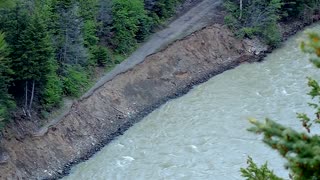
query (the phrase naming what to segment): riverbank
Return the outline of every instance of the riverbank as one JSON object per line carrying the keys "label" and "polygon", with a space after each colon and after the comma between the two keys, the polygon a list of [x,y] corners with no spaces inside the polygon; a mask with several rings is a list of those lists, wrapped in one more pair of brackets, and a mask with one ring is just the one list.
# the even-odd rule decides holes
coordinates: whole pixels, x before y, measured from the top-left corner
{"label": "riverbank", "polygon": [[273,51],[265,57],[263,63],[245,63],[216,76],[201,84],[196,86],[185,95],[167,102],[146,116],[142,121],[137,123],[98,152],[90,159],[75,166],[63,180],[112,179],[165,179],[204,179],[227,180],[243,179],[239,170],[247,166],[247,157],[251,156],[258,165],[268,162],[268,166],[280,177],[288,179],[289,172],[284,168],[285,160],[277,152],[268,147],[261,141],[262,137],[247,131],[251,126],[247,119],[253,117],[262,121],[267,117],[279,123],[287,125],[299,131],[304,129],[296,118],[296,112],[313,113],[306,103],[310,101],[310,97],[306,93],[308,89],[305,77],[310,76],[320,81],[319,70],[311,65],[306,55],[299,49],[299,42],[308,39],[304,32],[320,32],[320,24],[315,24],[294,35],[284,42],[282,46]]}
{"label": "riverbank", "polygon": [[[87,98],[92,95],[94,91],[101,87],[104,84],[112,79],[117,75],[127,71],[132,68],[136,65],[144,61],[146,57],[164,48],[176,40],[184,37],[202,28],[210,25],[216,23],[223,23],[223,15],[220,9],[221,1],[201,0],[186,0],[182,5],[178,7],[176,15],[168,20],[170,22],[166,28],[157,32],[151,36],[147,42],[143,44],[132,54],[125,60],[120,64],[100,78],[98,80],[95,85],[88,90],[79,100],[75,100],[70,104],[76,103],[81,100]],[[39,129],[31,128],[26,129],[36,129],[31,132],[32,136],[43,136],[47,131],[50,127],[60,122],[69,112],[71,108],[71,105],[66,105],[62,111],[61,109],[60,115],[55,118],[51,118],[48,122]]]}
{"label": "riverbank", "polygon": [[[232,33],[221,25],[214,25],[198,31],[181,40],[176,41],[159,52],[150,56],[130,69],[112,78],[95,90],[89,96],[74,104],[69,114],[64,117],[61,122],[50,128],[48,132],[40,137],[28,136],[23,139],[7,136],[11,133],[5,133],[2,144],[6,149],[9,159],[4,163],[0,165],[0,179],[16,179],[20,178],[35,179],[54,179],[66,175],[71,166],[87,159],[113,139],[122,133],[153,110],[170,99],[178,97],[188,92],[193,86],[204,82],[213,76],[223,72],[245,62],[253,62],[261,60],[268,51],[263,45],[260,50],[253,48],[257,45],[251,41],[242,41],[234,38]],[[293,32],[296,28],[285,28],[284,32]]]}

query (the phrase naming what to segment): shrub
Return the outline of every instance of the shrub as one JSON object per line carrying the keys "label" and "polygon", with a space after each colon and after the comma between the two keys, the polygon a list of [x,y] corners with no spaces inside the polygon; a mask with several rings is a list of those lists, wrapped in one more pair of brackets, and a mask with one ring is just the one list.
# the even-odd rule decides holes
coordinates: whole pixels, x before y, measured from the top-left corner
{"label": "shrub", "polygon": [[56,72],[57,70],[57,66],[52,64],[50,67],[50,73],[46,76],[46,80],[45,85],[43,89],[42,96],[42,104],[44,109],[48,111],[49,110],[50,110],[54,107],[58,106],[61,103],[63,91],[63,85],[60,78],[58,76]]}
{"label": "shrub", "polygon": [[257,36],[262,38],[268,45],[273,46],[277,46],[280,42],[280,32],[277,27],[277,23],[281,16],[280,8],[284,5],[280,0],[261,0],[243,1],[243,10],[240,10],[239,6],[239,1],[229,0],[224,3],[224,6],[228,12],[228,14],[225,18],[225,22],[227,26],[237,34],[240,38],[247,37],[252,38],[253,36]]}
{"label": "shrub", "polygon": [[[291,179],[298,180],[316,180],[320,179],[320,136],[317,134],[306,134],[311,132],[311,126],[318,125],[320,124],[320,86],[318,82],[312,78],[308,78],[309,80],[308,85],[311,89],[308,95],[310,95],[312,99],[318,99],[313,103],[309,103],[309,106],[313,108],[314,112],[313,116],[310,116],[304,113],[298,113],[297,116],[301,121],[303,126],[306,130],[306,132],[299,132],[291,128],[287,127],[268,119],[263,123],[253,119],[249,120],[254,126],[248,130],[263,135],[263,142],[273,149],[279,152],[287,161],[286,166],[290,171]],[[320,35],[315,33],[309,33],[309,40],[301,45],[304,52],[314,55],[309,60],[318,68],[320,68]],[[242,172],[249,175],[255,173],[255,167]],[[266,179],[273,177],[273,174],[265,174],[269,178],[263,178]]]}
{"label": "shrub", "polygon": [[150,35],[151,31],[152,28],[154,24],[153,23],[153,19],[151,17],[145,16],[145,17],[141,19],[139,25],[139,29],[137,33],[136,38],[139,41],[137,42],[141,42]]}
{"label": "shrub", "polygon": [[233,31],[236,31],[237,29],[237,27],[239,27],[238,21],[233,15],[229,14],[225,16],[224,21],[227,26]]}
{"label": "shrub", "polygon": [[251,38],[259,33],[259,29],[255,27],[245,27],[241,29],[237,34],[238,37],[242,38],[246,37]]}
{"label": "shrub", "polygon": [[249,157],[247,161],[248,167],[246,168],[241,168],[242,177],[245,177],[246,180],[282,180],[282,179],[276,176],[273,172],[274,171],[269,170],[267,163],[266,163],[260,167],[256,166],[258,165],[254,163],[251,157]]}
{"label": "shrub", "polygon": [[111,55],[109,50],[108,49],[108,48],[101,46],[97,46],[99,47],[94,48],[93,53],[93,57],[98,66],[104,67],[108,65],[112,65],[113,64]]}
{"label": "shrub", "polygon": [[68,68],[67,66],[66,74],[62,79],[63,84],[63,88],[64,94],[68,96],[79,97],[87,88],[89,84],[89,79],[87,73],[84,69],[79,66],[69,66]]}
{"label": "shrub", "polygon": [[140,25],[144,25],[144,23],[148,23],[149,21],[144,8],[144,4],[142,0],[113,0],[112,10],[113,18],[113,29],[114,35],[113,40],[113,44],[116,48],[116,52],[125,54],[129,53],[137,46],[137,41],[136,37],[139,30],[143,30],[143,32],[149,31],[148,29],[146,30],[141,29]]}
{"label": "shrub", "polygon": [[87,20],[84,24],[84,44],[86,47],[90,47],[96,45],[98,43],[99,39],[96,34],[97,34],[97,27],[96,23],[92,20]]}
{"label": "shrub", "polygon": [[175,13],[175,8],[178,4],[179,3],[183,1],[181,0],[158,0],[155,5],[153,9],[153,10],[157,15],[160,19],[164,19],[168,18],[173,15],[174,11]]}
{"label": "shrub", "polygon": [[265,27],[261,29],[261,33],[264,38],[263,38],[266,43],[272,47],[276,47],[280,44],[281,40],[281,34],[276,23],[272,23],[265,26]]}

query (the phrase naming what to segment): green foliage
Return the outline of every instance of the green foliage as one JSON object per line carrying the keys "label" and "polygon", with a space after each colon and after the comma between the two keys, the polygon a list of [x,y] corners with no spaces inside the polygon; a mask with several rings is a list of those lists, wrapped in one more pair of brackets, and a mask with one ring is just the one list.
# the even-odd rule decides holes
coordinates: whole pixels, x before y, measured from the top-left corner
{"label": "green foliage", "polygon": [[[8,93],[9,89],[17,104],[25,104],[24,109],[29,117],[36,112],[50,111],[59,106],[63,96],[80,96],[88,86],[91,73],[90,72],[94,66],[111,67],[123,61],[128,54],[134,50],[138,42],[142,42],[150,34],[153,27],[172,15],[176,6],[181,0],[157,0],[154,9],[145,10],[144,0],[114,0],[110,1],[94,0],[0,0],[0,31],[4,32],[6,36],[0,33],[0,47],[6,41],[8,45],[0,50],[0,118],[2,127],[4,117],[6,120],[14,104],[13,97]],[[32,106],[38,108],[32,111]],[[33,101],[37,105],[31,106]],[[31,98],[32,94],[36,97]]]}
{"label": "green foliage", "polygon": [[57,72],[58,66],[52,62],[54,62],[54,60],[53,59],[52,61],[49,68],[49,72],[46,76],[44,84],[46,84],[45,85],[42,91],[42,104],[44,109],[48,111],[55,107],[59,106],[62,100],[63,89],[63,85],[61,81],[56,72]]}
{"label": "green foliage", "polygon": [[[99,42],[99,38],[97,37],[98,23],[96,17],[98,13],[98,0],[79,0],[80,11],[80,15],[84,21],[84,24],[82,28],[84,41],[84,45],[89,51],[89,57],[95,56],[93,54],[95,50],[95,48]],[[91,62],[88,62],[87,65],[91,65]]]}
{"label": "green foliage", "polygon": [[302,50],[306,53],[313,55],[310,60],[317,68],[320,68],[320,38],[318,34],[316,33],[308,33],[310,41],[306,42],[303,42],[301,45]]}
{"label": "green foliage", "polygon": [[47,73],[49,69],[48,65],[49,60],[53,58],[53,50],[51,44],[50,39],[46,30],[44,24],[40,18],[36,13],[32,18],[30,22],[23,33],[22,32],[21,38],[19,41],[19,47],[17,50],[20,55],[19,59],[18,57],[13,65],[13,68],[19,80],[33,80],[40,81]]}
{"label": "green foliage", "polygon": [[27,26],[30,20],[28,17],[27,12],[25,9],[25,5],[23,3],[19,4],[17,2],[17,4],[14,8],[10,9],[1,10],[0,27],[0,28],[6,35],[5,39],[11,51],[10,52],[9,56],[12,61],[14,61],[20,57],[21,55],[21,51],[19,51],[20,46],[19,42],[22,37],[21,37]]}
{"label": "green foliage", "polygon": [[[120,53],[128,53],[132,51],[136,46],[137,42],[136,37],[141,25],[145,22],[149,21],[144,8],[144,4],[142,0],[113,0],[112,10],[113,18],[113,32],[114,30],[113,44],[116,48],[116,51]],[[143,30],[144,33],[147,30]]]}
{"label": "green foliage", "polygon": [[11,97],[8,93],[8,84],[10,80],[11,79],[7,76],[12,72],[9,67],[8,64],[6,56],[7,56],[8,52],[7,46],[4,40],[4,34],[0,32],[0,130],[3,128],[8,120],[10,111],[15,107],[15,104]]}
{"label": "green foliage", "polygon": [[284,19],[301,18],[309,18],[309,19],[305,19],[310,21],[310,18],[319,10],[320,1],[318,0],[283,0],[284,4],[284,5],[281,9],[282,12],[284,12]]}
{"label": "green foliage", "polygon": [[121,54],[114,54],[114,62],[115,64],[119,64],[126,59],[126,56],[125,56]]}
{"label": "green foliage", "polygon": [[12,0],[0,0],[0,8],[4,8],[13,7],[14,5],[14,1]]}
{"label": "green foliage", "polygon": [[224,3],[224,6],[228,12],[228,14],[225,18],[225,22],[227,26],[237,34],[240,38],[246,37],[251,38],[254,36],[258,36],[262,38],[268,45],[272,46],[276,46],[280,43],[281,37],[280,32],[278,28],[277,23],[281,16],[280,10],[283,5],[282,0],[261,0],[243,1],[243,9],[241,12],[239,2],[240,1],[228,0]]}
{"label": "green foliage", "polygon": [[243,8],[241,12],[240,7],[240,0],[225,0],[224,6],[228,13],[225,17],[225,24],[232,30],[240,37],[247,37],[251,38],[255,36],[261,37],[267,44],[273,47],[277,46],[280,42],[281,36],[277,23],[280,20],[289,20],[298,18],[303,19],[305,23],[309,23],[314,21],[315,15],[319,14],[320,0],[309,0],[311,1],[300,0],[242,0],[243,4]]}
{"label": "green foliage", "polygon": [[62,77],[63,88],[64,94],[68,96],[79,97],[87,88],[89,84],[89,79],[87,73],[83,68],[75,66],[68,66],[66,72],[66,76]]}
{"label": "green foliage", "polygon": [[87,26],[89,32],[86,32],[86,35],[91,35],[87,37],[84,37],[83,28],[84,24],[83,19],[81,16],[81,11],[76,3],[74,3],[67,8],[59,8],[54,12],[58,14],[57,25],[57,34],[54,36],[56,40],[55,43],[56,49],[56,53],[57,57],[61,64],[77,65],[86,66],[87,62],[89,56],[88,49],[85,44],[89,46],[92,39],[91,34],[92,34],[92,30],[90,26]]}
{"label": "green foliage", "polygon": [[141,42],[150,35],[151,31],[152,28],[154,24],[152,18],[148,16],[144,16],[144,18],[140,19],[139,24],[139,29],[137,33],[136,34],[136,39],[140,42]]}
{"label": "green foliage", "polygon": [[87,20],[84,24],[84,29],[83,27],[84,35],[84,45],[87,47],[91,47],[97,44],[99,40],[99,39],[96,34],[97,34],[97,27],[96,22],[95,22],[91,20]]}
{"label": "green foliage", "polygon": [[80,10],[80,14],[82,18],[86,21],[87,20],[95,21],[96,19],[97,14],[98,10],[98,4],[99,0],[78,0],[79,2]]}
{"label": "green foliage", "polygon": [[58,7],[59,5],[59,8],[65,8],[65,9],[69,8],[74,4],[74,0],[54,0],[57,2],[55,2]]}
{"label": "green foliage", "polygon": [[[264,137],[263,141],[272,148],[278,151],[288,162],[286,166],[290,169],[293,179],[298,180],[315,180],[320,179],[320,135],[309,135],[305,133],[298,132],[290,128],[286,127],[271,120],[267,119],[265,123],[262,123],[254,119],[249,121],[255,126],[248,130],[257,133],[262,133]],[[303,127],[310,133],[313,123],[318,124],[320,123],[320,87],[317,81],[309,78],[309,82],[308,84],[311,89],[309,94],[313,99],[317,97],[318,103],[309,103],[310,106],[315,109],[315,117],[312,118],[303,113],[299,113],[298,117],[302,122]],[[309,33],[309,41],[301,44],[303,51],[315,55],[311,60],[314,65],[319,68],[320,48],[319,39],[320,41],[320,35],[315,33]]]}
{"label": "green foliage", "polygon": [[276,22],[273,22],[268,24],[264,27],[261,27],[259,31],[260,31],[261,36],[264,37],[264,40],[266,43],[267,44],[273,47],[274,47],[278,46],[281,42],[281,34],[279,30],[279,28]]}
{"label": "green foliage", "polygon": [[99,46],[95,48],[93,52],[93,58],[99,66],[104,67],[108,65],[112,65],[113,64],[112,59],[110,52],[107,48],[102,46]]}
{"label": "green foliage", "polygon": [[237,33],[238,37],[239,37],[243,38],[244,37],[252,38],[259,33],[259,28],[255,27],[243,27],[240,31],[239,29],[238,35]]}
{"label": "green foliage", "polygon": [[320,139],[318,135],[310,136],[304,133],[300,133],[290,128],[285,127],[271,120],[267,119],[265,123],[261,123],[255,120],[251,120],[251,123],[256,126],[249,130],[256,133],[264,133],[264,142],[271,147],[279,152],[288,162],[286,166],[290,169],[293,175],[294,179],[301,180],[307,180],[318,179],[320,176]]}
{"label": "green foliage", "polygon": [[[224,22],[229,28],[230,29],[233,31],[236,31],[238,26],[240,26],[239,23],[238,19],[234,16],[231,14],[229,14],[224,17]],[[227,3],[224,5],[227,6]]]}
{"label": "green foliage", "polygon": [[165,19],[170,17],[174,14],[176,6],[182,1],[180,0],[157,0],[157,1],[152,11],[156,13],[157,16],[161,19]]}
{"label": "green foliage", "polygon": [[248,167],[246,168],[241,168],[242,177],[245,177],[246,180],[283,180],[283,179],[276,176],[273,172],[268,169],[268,167],[267,163],[266,163],[260,167],[256,166],[258,165],[254,163],[251,157],[249,157],[247,161]]}

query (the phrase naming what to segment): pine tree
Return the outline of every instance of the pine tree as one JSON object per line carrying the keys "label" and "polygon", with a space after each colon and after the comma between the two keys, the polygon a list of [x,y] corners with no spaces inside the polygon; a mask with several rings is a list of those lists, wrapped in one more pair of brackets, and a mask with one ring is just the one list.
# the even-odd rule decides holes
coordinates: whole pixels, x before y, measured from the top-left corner
{"label": "pine tree", "polygon": [[113,29],[114,33],[113,44],[118,52],[123,53],[128,53],[134,49],[137,43],[136,37],[141,25],[143,22],[143,20],[147,18],[146,12],[144,9],[144,4],[142,0],[113,0],[112,12],[113,16]]}
{"label": "pine tree", "polygon": [[[10,112],[15,106],[15,104],[11,96],[8,92],[8,85],[11,79],[10,79],[9,75],[13,73],[10,67],[10,64],[8,58],[9,50],[6,42],[5,41],[5,35],[0,30],[0,130],[5,126],[6,122],[8,122]],[[5,8],[12,7],[13,4],[12,1],[6,0],[0,0],[0,8]]]}
{"label": "pine tree", "polygon": [[21,38],[18,42],[19,46],[20,47],[16,50],[21,57],[17,57],[13,66],[17,79],[23,82],[25,85],[24,92],[25,90],[25,96],[24,109],[29,117],[31,117],[31,112],[36,88],[42,81],[50,70],[49,65],[50,65],[49,61],[53,59],[53,51],[50,40],[43,21],[41,20],[40,15],[36,12],[31,18],[30,22],[22,33]]}
{"label": "pine tree", "polygon": [[97,19],[100,25],[98,29],[99,38],[100,37],[101,37],[105,38],[110,35],[112,24],[112,1],[106,1],[100,0],[99,2],[99,6],[98,15]]}
{"label": "pine tree", "polygon": [[8,51],[7,46],[4,39],[4,34],[0,32],[0,131],[4,126],[7,121],[8,121],[9,115],[11,109],[15,107],[14,102],[8,92],[8,84],[10,80],[9,76],[8,75],[12,72],[9,66],[8,60],[7,57]]}
{"label": "pine tree", "polygon": [[53,109],[51,108],[57,107],[59,106],[62,100],[63,89],[63,85],[61,80],[59,76],[57,74],[58,67],[57,62],[53,59],[48,62],[49,70],[48,72],[43,79],[43,82],[44,86],[41,90],[41,103],[44,110],[49,111]]}
{"label": "pine tree", "polygon": [[176,5],[182,0],[157,0],[153,8],[153,11],[157,14],[160,19],[165,19],[170,17],[175,11],[175,9]]}
{"label": "pine tree", "polygon": [[56,36],[56,40],[55,45],[57,48],[57,57],[60,64],[62,67],[66,64],[77,65],[77,64],[84,65],[87,63],[88,55],[88,50],[84,47],[85,42],[82,31],[83,27],[83,20],[80,16],[79,11],[79,5],[76,3],[69,4],[69,2],[67,7],[62,6],[57,9],[59,15],[58,22],[59,29]]}
{"label": "pine tree", "polygon": [[[293,179],[298,180],[316,180],[320,179],[320,135],[312,135],[305,133],[298,132],[290,128],[286,127],[271,120],[268,118],[264,124],[254,119],[249,121],[255,126],[249,130],[256,133],[262,133],[264,137],[263,141],[272,148],[278,151],[288,162],[286,166],[290,169]],[[298,117],[301,121],[304,128],[309,132],[311,131],[310,127],[314,124],[320,124],[320,87],[317,81],[309,78],[308,86],[312,88],[309,94],[312,98],[317,98],[318,102],[316,103],[309,103],[310,106],[315,109],[315,115],[313,119],[304,114],[299,112]],[[302,48],[305,52],[315,55],[311,58],[311,62],[317,67],[320,68],[320,35],[315,33],[310,33],[308,42],[302,44]]]}

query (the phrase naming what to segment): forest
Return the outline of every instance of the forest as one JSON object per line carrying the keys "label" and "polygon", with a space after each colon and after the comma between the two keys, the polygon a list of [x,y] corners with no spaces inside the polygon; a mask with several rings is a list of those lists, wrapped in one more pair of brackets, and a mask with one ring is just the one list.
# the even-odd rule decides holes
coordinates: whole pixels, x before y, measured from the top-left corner
{"label": "forest", "polygon": [[307,0],[309,1],[301,0],[225,0],[224,6],[228,13],[225,17],[225,24],[232,30],[233,30],[238,37],[243,38],[245,37],[250,38],[257,36],[261,38],[264,42],[272,47],[276,47],[280,44],[281,40],[281,33],[278,24],[282,22],[298,21],[302,22],[306,24],[310,24],[315,21],[319,20],[319,17],[314,14],[319,14],[319,8],[320,0]]}
{"label": "forest", "polygon": [[13,0],[1,0],[0,13],[0,129],[13,118],[17,117],[30,120],[46,118],[47,114],[61,106],[63,98],[67,97],[76,98],[80,96],[93,84],[97,69],[106,71],[122,61],[161,24],[168,18],[173,15],[177,6],[183,0],[156,0],[152,1],[134,0]]}
{"label": "forest", "polygon": [[[0,0],[0,141],[1,131],[12,119],[18,120],[40,121],[46,119],[49,114],[62,107],[65,98],[79,98],[96,80],[100,76],[120,63],[153,33],[163,26],[166,20],[174,15],[176,9],[183,0]],[[283,39],[282,29],[285,23],[299,22],[304,27],[320,19],[320,0],[223,0],[224,23],[234,34],[238,38],[257,38],[267,45],[272,49],[279,47]],[[312,109],[313,115],[297,112],[296,116],[301,122],[304,131],[298,131],[267,118],[265,122],[254,119],[248,119],[252,125],[249,131],[261,135],[265,144],[279,153],[287,162],[285,166],[289,170],[290,178],[299,180],[320,179],[320,135],[313,133],[312,128],[320,124],[320,84],[315,80],[308,77],[309,95],[316,103],[307,103]],[[23,147],[29,147],[22,149],[25,153],[11,155],[15,166],[19,167],[25,165],[19,161],[14,162],[16,157],[27,157],[26,162],[35,165],[37,160],[31,158],[30,154],[41,155],[41,160],[46,156],[40,153],[48,147],[57,146],[50,141],[42,144],[34,140],[39,139],[36,135],[31,141],[31,146],[40,147],[40,151],[32,152],[35,148],[28,146],[18,146],[16,142],[27,143],[18,138],[3,139],[17,147],[14,151]],[[248,167],[239,169],[245,179],[252,180],[261,179],[282,180],[269,168],[267,163],[261,166],[255,163],[253,158],[249,157],[247,162]],[[302,51],[310,55],[312,64],[320,69],[320,33],[307,33],[308,37],[301,45]],[[53,136],[63,131],[53,126],[48,136],[63,138],[84,137],[70,131],[64,136]],[[54,154],[61,151],[65,145],[58,149],[51,148]],[[251,144],[247,144],[246,148],[256,148]],[[262,107],[262,111],[267,110],[268,103],[264,103],[267,107]],[[192,144],[192,151],[199,149]],[[57,153],[57,159],[64,157]],[[97,130],[95,123],[92,129]],[[45,146],[48,142],[53,146]],[[71,121],[73,126],[77,121]],[[68,126],[62,125],[68,130]],[[271,96],[267,94],[264,98]]]}

